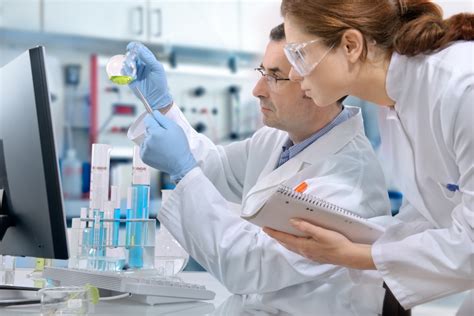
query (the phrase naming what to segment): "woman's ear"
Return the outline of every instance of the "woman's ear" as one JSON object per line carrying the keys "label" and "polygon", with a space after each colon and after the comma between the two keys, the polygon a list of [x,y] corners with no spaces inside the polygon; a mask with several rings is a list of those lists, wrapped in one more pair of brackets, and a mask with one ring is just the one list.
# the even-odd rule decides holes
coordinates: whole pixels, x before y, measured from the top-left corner
{"label": "woman's ear", "polygon": [[363,34],[359,31],[355,29],[346,30],[342,36],[340,45],[349,62],[356,63],[360,58],[364,50],[365,44],[365,40]]}

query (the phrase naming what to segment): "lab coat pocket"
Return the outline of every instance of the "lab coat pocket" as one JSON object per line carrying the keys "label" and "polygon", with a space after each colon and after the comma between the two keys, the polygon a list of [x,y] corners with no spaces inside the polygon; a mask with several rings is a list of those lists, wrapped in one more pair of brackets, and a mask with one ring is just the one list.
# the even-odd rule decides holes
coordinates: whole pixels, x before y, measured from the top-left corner
{"label": "lab coat pocket", "polygon": [[[447,199],[457,204],[461,202],[461,195],[459,189],[454,190],[450,189],[448,189],[448,183],[443,183],[436,181],[438,182],[436,182],[443,196]],[[453,186],[454,188],[454,183]]]}

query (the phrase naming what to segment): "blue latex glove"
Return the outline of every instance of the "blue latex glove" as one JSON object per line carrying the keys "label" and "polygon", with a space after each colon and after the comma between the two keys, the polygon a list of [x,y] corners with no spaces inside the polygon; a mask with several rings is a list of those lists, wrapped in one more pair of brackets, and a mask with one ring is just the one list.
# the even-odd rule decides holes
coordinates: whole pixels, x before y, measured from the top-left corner
{"label": "blue latex glove", "polygon": [[197,165],[196,161],[190,150],[189,144],[185,134],[181,127],[171,120],[164,116],[158,111],[154,111],[153,115],[147,114],[144,120],[146,131],[145,139],[141,147],[141,159],[149,166],[170,174],[172,181],[176,182],[180,180],[192,169]]}
{"label": "blue latex glove", "polygon": [[[137,42],[130,42],[127,46],[127,50],[131,59],[136,58],[137,78],[128,85],[137,96],[135,89],[138,88],[144,96],[153,109],[161,109],[173,103],[173,99],[169,91],[165,72],[162,64],[157,60],[152,52],[145,46],[141,43]],[[124,68],[126,72],[130,72],[127,64],[134,61],[126,60]]]}

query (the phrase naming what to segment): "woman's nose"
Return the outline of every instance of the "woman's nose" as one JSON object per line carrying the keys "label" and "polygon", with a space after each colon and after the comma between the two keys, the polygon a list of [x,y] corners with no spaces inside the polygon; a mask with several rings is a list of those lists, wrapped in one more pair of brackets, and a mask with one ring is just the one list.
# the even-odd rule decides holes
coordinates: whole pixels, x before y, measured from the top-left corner
{"label": "woman's nose", "polygon": [[299,82],[303,80],[303,77],[299,75],[299,74],[292,66],[289,73],[289,76],[290,80],[295,82]]}

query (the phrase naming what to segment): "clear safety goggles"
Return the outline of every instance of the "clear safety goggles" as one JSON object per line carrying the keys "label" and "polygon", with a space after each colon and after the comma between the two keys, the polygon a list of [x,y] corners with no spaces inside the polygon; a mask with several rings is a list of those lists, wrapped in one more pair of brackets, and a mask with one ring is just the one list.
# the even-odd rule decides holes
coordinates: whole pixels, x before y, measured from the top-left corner
{"label": "clear safety goggles", "polygon": [[284,50],[286,56],[293,68],[297,71],[299,75],[304,77],[308,75],[315,69],[317,65],[321,63],[334,46],[333,44],[321,57],[317,57],[314,51],[311,51],[310,46],[316,43],[321,42],[321,39],[316,39],[305,42],[299,43],[289,43],[285,45]]}

